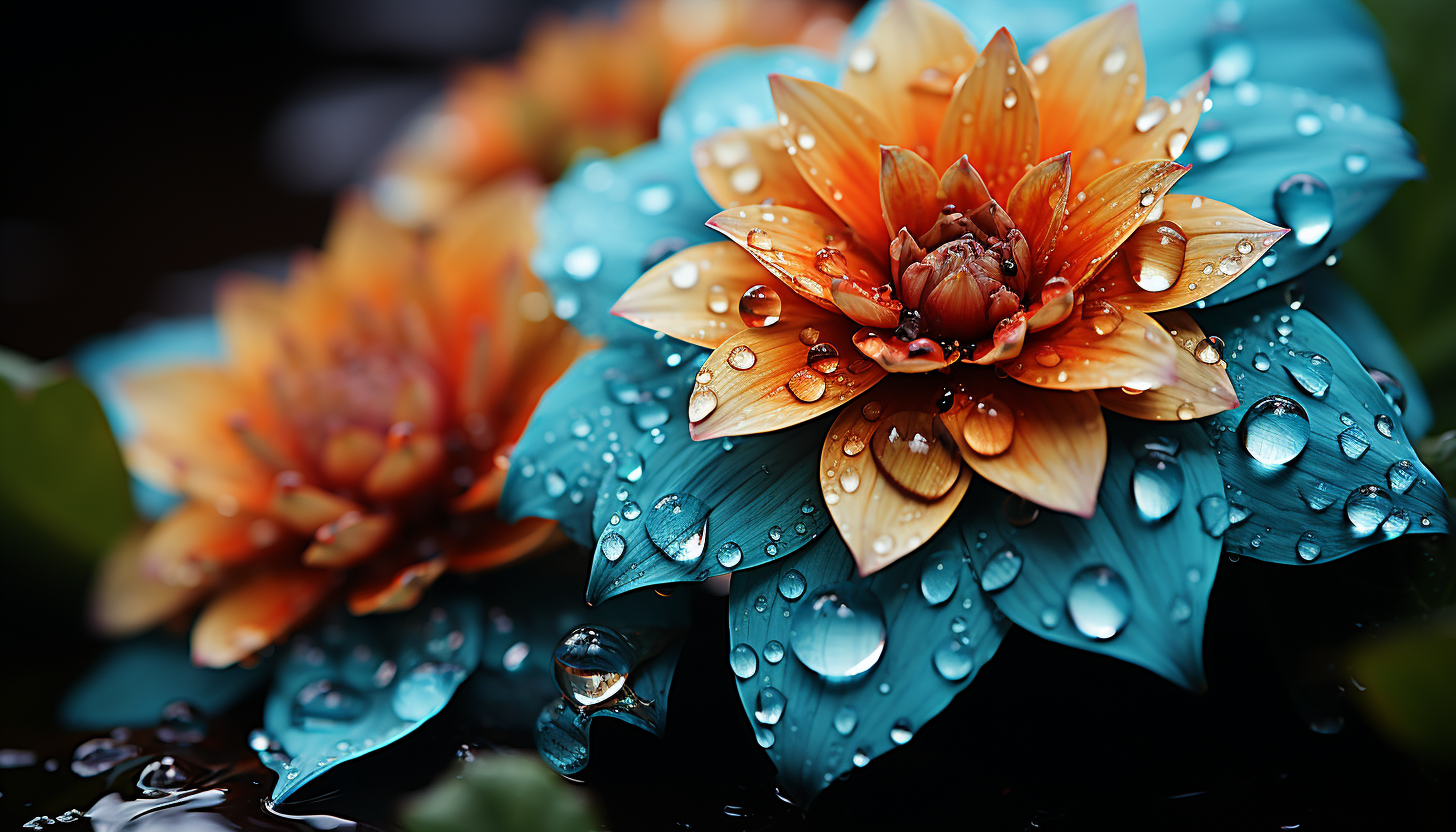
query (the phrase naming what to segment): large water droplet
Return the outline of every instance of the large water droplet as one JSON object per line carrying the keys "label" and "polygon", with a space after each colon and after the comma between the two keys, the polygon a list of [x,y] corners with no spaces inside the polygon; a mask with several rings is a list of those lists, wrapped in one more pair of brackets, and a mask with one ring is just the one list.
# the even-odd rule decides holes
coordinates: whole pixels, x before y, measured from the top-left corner
{"label": "large water droplet", "polygon": [[1350,426],[1337,437],[1340,449],[1348,459],[1358,460],[1370,449],[1370,443],[1368,437],[1362,429],[1357,426]]}
{"label": "large water droplet", "polygon": [[1262,463],[1270,465],[1284,465],[1298,457],[1308,443],[1310,427],[1307,414],[1301,405],[1283,396],[1270,395],[1254,403],[1244,415],[1239,428],[1240,438],[1247,452]]}
{"label": "large water droplet", "polygon": [[761,328],[777,323],[782,311],[782,301],[775,289],[759,283],[746,290],[739,300],[739,314],[745,325],[751,328]]}
{"label": "large water droplet", "polygon": [[1068,591],[1066,603],[1068,615],[1075,627],[1088,638],[1101,640],[1113,638],[1126,626],[1131,616],[1131,596],[1124,579],[1109,566],[1086,566],[1074,576]]}
{"label": "large water droplet", "polygon": [[931,414],[915,411],[900,411],[886,418],[871,437],[871,452],[879,466],[895,484],[927,500],[939,499],[950,490],[960,473],[961,459],[955,440],[939,419]]}
{"label": "large water droplet", "polygon": [[1007,450],[1014,438],[1015,418],[1013,410],[993,394],[978,399],[967,409],[962,429],[963,438],[973,451],[984,456],[995,456]]}
{"label": "large water droplet", "polygon": [[615,532],[610,532],[602,537],[599,548],[604,557],[610,562],[615,562],[620,559],[625,552],[627,542],[623,536]]}
{"label": "large water droplet", "polygon": [[1198,510],[1204,531],[1213,538],[1221,537],[1230,526],[1229,505],[1226,499],[1220,496],[1214,495],[1204,498],[1199,504]]}
{"label": "large water droplet", "polygon": [[755,711],[755,717],[759,723],[766,725],[774,725],[778,723],[784,712],[786,704],[786,698],[780,691],[772,687],[766,686],[761,688],[758,694]]}
{"label": "large water droplet", "polygon": [[1408,460],[1398,460],[1387,469],[1387,479],[1391,491],[1398,495],[1403,494],[1413,485],[1418,475],[1418,471],[1415,465]]}
{"label": "large water droplet", "polygon": [[920,584],[922,595],[929,604],[936,605],[946,602],[954,593],[958,585],[962,562],[959,553],[946,550],[931,554],[926,559],[921,569]]}
{"label": "large water droplet", "polygon": [[855,709],[847,705],[842,707],[837,711],[833,721],[835,729],[842,735],[846,736],[853,732],[858,723],[858,715]]}
{"label": "large water droplet", "polygon": [[790,647],[801,662],[811,670],[827,678],[847,678],[857,676],[871,669],[879,660],[885,648],[886,632],[883,608],[879,600],[867,586],[852,581],[821,588],[809,603],[798,606],[791,619]]}
{"label": "large water droplet", "polygon": [[609,628],[598,626],[581,626],[568,633],[553,651],[553,669],[555,680],[563,696],[577,708],[588,707],[600,704],[614,697],[623,687],[636,661],[636,653],[628,641],[619,633]]}
{"label": "large water droplet", "polygon": [[1313,531],[1305,531],[1298,540],[1296,546],[1297,555],[1303,562],[1311,562],[1317,559],[1321,553],[1321,546]]}
{"label": "large water droplet", "polygon": [[1345,503],[1345,511],[1347,519],[1354,528],[1357,535],[1364,536],[1371,534],[1391,515],[1393,504],[1390,494],[1383,488],[1377,485],[1367,484],[1352,490]]}
{"label": "large water droplet", "polygon": [[739,643],[730,652],[730,666],[737,677],[741,679],[747,679],[752,677],[756,674],[758,667],[758,656],[751,646],[745,643]]}
{"label": "large water droplet", "polygon": [[1015,551],[1009,548],[1003,550],[992,556],[981,573],[980,585],[985,592],[995,592],[1005,589],[1018,577],[1023,565],[1022,557]]}
{"label": "large water droplet", "polygon": [[1334,221],[1334,200],[1330,189],[1323,181],[1314,175],[1301,173],[1288,177],[1278,186],[1275,196],[1275,209],[1281,222],[1292,229],[1295,239],[1303,245],[1312,246],[1323,241],[1330,231]]}
{"label": "large water droplet", "polygon": [[797,570],[791,569],[781,575],[778,586],[781,596],[787,600],[792,601],[802,596],[806,588],[806,581],[802,573]]}
{"label": "large water droplet", "polygon": [[1184,484],[1184,473],[1180,464],[1175,457],[1160,451],[1152,451],[1136,461],[1131,479],[1132,495],[1142,517],[1150,521],[1162,520],[1180,505]]}
{"label": "large water droplet", "polygon": [[695,563],[701,556],[707,541],[709,508],[704,502],[689,494],[668,494],[655,502],[646,520],[646,530],[649,538],[669,559],[681,563]]}
{"label": "large water droplet", "polygon": [[369,709],[368,699],[356,689],[344,683],[328,679],[318,679],[304,685],[295,695],[292,707],[291,718],[293,725],[307,731],[337,731],[362,717]]}
{"label": "large water droplet", "polygon": [[1322,355],[1312,352],[1293,352],[1284,366],[1287,373],[1303,390],[1316,398],[1321,398],[1328,392],[1333,376],[1332,364]]}
{"label": "large water droplet", "polygon": [[968,677],[974,665],[971,648],[961,642],[960,638],[948,637],[937,646],[932,655],[932,662],[935,669],[942,677],[949,681],[959,681]]}
{"label": "large water droplet", "polygon": [[627,450],[620,453],[616,470],[616,474],[619,479],[629,482],[638,482],[644,474],[644,462],[642,456],[635,451]]}
{"label": "large water droplet", "polygon": [[723,544],[718,550],[716,557],[721,566],[731,569],[739,564],[742,560],[742,548],[736,543],[731,541]]}
{"label": "large water droplet", "polygon": [[793,396],[800,401],[807,403],[815,402],[822,398],[826,390],[826,379],[821,373],[809,367],[804,367],[793,373],[785,384]]}

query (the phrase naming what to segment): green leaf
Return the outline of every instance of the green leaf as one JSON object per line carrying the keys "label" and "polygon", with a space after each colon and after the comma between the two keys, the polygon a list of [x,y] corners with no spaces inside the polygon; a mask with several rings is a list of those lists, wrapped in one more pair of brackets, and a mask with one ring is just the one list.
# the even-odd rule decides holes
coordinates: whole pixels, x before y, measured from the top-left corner
{"label": "green leaf", "polygon": [[1400,744],[1424,756],[1450,764],[1456,762],[1456,608],[1447,608],[1425,624],[1386,634],[1383,638],[1358,646],[1352,656],[1353,675],[1364,687],[1356,698],[1385,733]]}
{"label": "green leaf", "polygon": [[401,823],[408,832],[585,832],[602,827],[599,814],[585,791],[569,784],[536,759],[516,754],[481,754],[475,760],[456,764],[428,789],[410,799],[403,810]]}
{"label": "green leaf", "polygon": [[994,653],[1009,626],[971,576],[958,536],[944,532],[916,551],[869,577],[859,577],[853,558],[834,531],[772,565],[734,575],[729,606],[731,633],[730,660],[744,708],[760,744],[778,768],[778,780],[799,803],[806,804],[834,779],[903,744],[965,688]]}
{"label": "green leaf", "polygon": [[7,546],[23,541],[36,548],[56,548],[82,558],[93,558],[105,552],[135,521],[128,491],[126,470],[98,401],[78,380],[66,379],[46,383],[46,375],[32,373],[28,378],[43,385],[29,392],[0,377],[0,492],[0,523],[7,531]]}

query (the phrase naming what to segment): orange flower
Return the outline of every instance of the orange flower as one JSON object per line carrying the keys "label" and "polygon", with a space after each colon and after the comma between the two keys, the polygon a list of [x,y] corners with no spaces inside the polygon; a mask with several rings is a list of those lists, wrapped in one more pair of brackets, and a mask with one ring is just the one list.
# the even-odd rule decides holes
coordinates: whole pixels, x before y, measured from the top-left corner
{"label": "orange flower", "polygon": [[[1087,22],[1053,40],[1024,63],[1004,28],[979,53],[953,18],[930,4],[908,0],[891,3],[864,40],[851,49],[842,90],[790,77],[770,76],[779,124],[717,134],[696,151],[701,182],[724,210],[707,222],[731,240],[686,249],[648,272],[618,302],[613,313],[713,350],[688,403],[695,439],[769,431],[801,422],[844,405],[823,442],[821,477],[826,503],[863,573],[875,571],[921,545],[945,522],[966,492],[973,471],[1039,506],[1091,517],[1107,453],[1102,407],[1143,419],[1192,419],[1229,409],[1238,403],[1217,351],[1185,313],[1169,312],[1210,294],[1253,265],[1284,232],[1230,206],[1168,191],[1188,168],[1174,163],[1197,124],[1208,91],[1207,75],[1170,103],[1145,94],[1145,69],[1135,12],[1131,5]],[[701,276],[702,292],[681,292],[668,285],[684,267]]]}
{"label": "orange flower", "polygon": [[501,180],[455,208],[428,238],[396,228],[375,214],[364,199],[347,200],[320,255],[299,258],[286,285],[260,278],[235,278],[220,291],[217,320],[231,359],[226,365],[176,368],[129,380],[125,388],[142,426],[127,455],[134,472],[185,495],[188,500],[139,538],[115,551],[99,577],[93,614],[101,629],[113,634],[138,632],[210,596],[191,633],[194,662],[212,667],[233,664],[287,634],[340,586],[354,614],[409,608],[444,570],[471,571],[510,562],[547,541],[554,524],[533,518],[509,526],[493,514],[505,473],[504,460],[540,395],[583,349],[581,337],[551,314],[542,286],[523,269],[539,189],[523,181]]}
{"label": "orange flower", "polygon": [[844,30],[844,8],[822,0],[632,0],[615,15],[550,19],[530,34],[515,63],[477,66],[461,70],[439,106],[417,120],[405,142],[386,160],[375,195],[395,221],[427,221],[479,183],[507,170],[528,166],[553,179],[580,149],[592,147],[615,155],[656,136],[659,116],[675,83],[698,57],[726,46],[759,46],[788,42],[831,50]]}

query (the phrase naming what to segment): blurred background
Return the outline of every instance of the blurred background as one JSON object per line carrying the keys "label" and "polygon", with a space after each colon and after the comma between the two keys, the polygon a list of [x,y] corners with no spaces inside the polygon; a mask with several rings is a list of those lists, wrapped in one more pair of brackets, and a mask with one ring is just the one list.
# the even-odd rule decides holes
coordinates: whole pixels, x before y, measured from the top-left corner
{"label": "blurred background", "polygon": [[[209,312],[215,278],[237,266],[278,275],[291,252],[319,244],[337,193],[360,180],[406,118],[443,89],[450,70],[466,60],[504,57],[517,48],[528,20],[586,5],[579,0],[298,0],[90,5],[83,10],[57,3],[9,4],[0,31],[5,120],[0,175],[0,346],[41,361],[64,356],[89,339],[158,317]],[[1303,572],[1247,560],[1221,572],[1208,627],[1207,663],[1216,688],[1198,701],[1127,667],[1032,638],[1019,638],[941,718],[945,731],[857,779],[865,788],[834,790],[817,823],[875,816],[869,797],[943,784],[983,810],[991,828],[1078,828],[1102,820],[1135,818],[1198,827],[1212,819],[1258,817],[1276,827],[1338,828],[1358,817],[1430,829],[1451,818],[1454,728],[1341,706],[1351,661],[1397,685],[1413,664],[1456,669],[1448,617],[1443,640],[1418,630],[1384,654],[1351,657],[1350,646],[1383,622],[1450,606],[1456,582],[1450,545],[1424,542]],[[1430,0],[1367,0],[1388,41],[1388,54],[1406,103],[1405,123],[1422,149],[1430,177],[1403,187],[1382,214],[1345,247],[1339,269],[1385,319],[1429,388],[1436,410],[1435,433],[1456,428],[1456,302],[1447,247],[1456,236],[1456,164],[1451,115],[1456,109],[1455,7]],[[6,532],[0,538],[5,684],[0,707],[7,716],[41,713],[101,649],[83,631],[88,539],[77,538],[68,552]],[[708,703],[695,720],[708,723],[719,707],[737,708],[721,657],[723,635],[705,624],[682,669],[684,689]],[[603,764],[699,754],[690,723],[669,736],[666,750],[648,738],[615,734]],[[1101,791],[1107,772],[1143,784],[1161,800],[1129,805]],[[1039,749],[1065,747],[1070,737],[1095,758],[1095,774]],[[634,782],[628,765],[599,783],[612,817],[625,817],[607,786]],[[762,768],[751,742],[719,764]],[[994,755],[967,761],[965,736]],[[1074,713],[1061,699],[1074,684],[1082,698]],[[700,622],[722,621],[718,607],[698,609]],[[1416,676],[1404,689],[1431,692],[1430,680]],[[671,803],[657,808],[684,818],[691,810]],[[95,484],[109,494],[125,488],[120,480]],[[728,727],[702,728],[716,743]],[[36,683],[13,686],[12,671]]]}

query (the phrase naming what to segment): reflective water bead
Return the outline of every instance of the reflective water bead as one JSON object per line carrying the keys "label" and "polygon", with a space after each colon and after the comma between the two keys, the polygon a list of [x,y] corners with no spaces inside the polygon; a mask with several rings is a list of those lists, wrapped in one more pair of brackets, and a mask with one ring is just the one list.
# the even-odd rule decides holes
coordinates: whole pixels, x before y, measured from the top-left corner
{"label": "reflective water bead", "polygon": [[554,678],[562,694],[574,707],[581,708],[600,704],[612,698],[623,688],[636,660],[636,652],[621,634],[607,627],[593,626],[581,626],[568,633],[553,651],[553,666]]}
{"label": "reflective water bead", "polygon": [[709,513],[707,505],[697,498],[689,494],[669,494],[655,502],[649,515],[646,519],[646,530],[649,538],[662,553],[671,560],[682,563],[695,563],[701,556],[707,541]]}
{"label": "reflective water bead", "polygon": [[738,565],[742,560],[742,549],[737,543],[729,541],[718,548],[716,556],[719,563],[722,567],[730,569]]}
{"label": "reflective water bead", "polygon": [[1307,414],[1301,405],[1283,396],[1271,395],[1263,398],[1253,404],[1244,415],[1239,427],[1240,438],[1246,451],[1257,460],[1268,465],[1281,465],[1289,463],[1300,455],[1308,443],[1310,428]]}
{"label": "reflective water bead", "polygon": [[957,552],[946,550],[932,554],[926,558],[921,568],[920,581],[921,593],[928,604],[937,605],[945,602],[953,595],[957,587],[962,563],[961,557]]}
{"label": "reflective water bead", "polygon": [[1148,521],[1161,520],[1173,512],[1180,504],[1184,485],[1184,473],[1181,465],[1175,457],[1159,451],[1152,451],[1135,462],[1131,484],[1133,498],[1141,516]]}
{"label": "reflective water bead", "polygon": [[1374,424],[1378,432],[1383,436],[1387,438],[1393,438],[1394,428],[1393,420],[1387,414],[1380,414],[1375,417]]}
{"label": "reflective water bead", "polygon": [[739,300],[739,314],[745,325],[751,328],[759,328],[777,324],[782,311],[782,301],[775,289],[763,284],[757,284],[746,290]]}
{"label": "reflective water bead", "polygon": [[837,711],[833,720],[833,724],[837,732],[846,736],[853,732],[857,726],[858,720],[858,714],[854,708],[846,705],[842,707]]}
{"label": "reflective water bead", "polygon": [[1019,575],[1023,565],[1022,556],[1012,549],[1008,548],[994,554],[981,571],[980,587],[987,592],[997,592],[1011,585]]}
{"label": "reflective water bead", "polygon": [[857,676],[871,669],[879,660],[885,648],[886,630],[883,608],[878,598],[868,587],[858,583],[846,582],[820,589],[809,603],[798,605],[791,618],[790,647],[801,662],[812,671],[829,678],[847,678]]}
{"label": "reflective water bead", "polygon": [[778,585],[778,589],[781,596],[790,601],[796,600],[804,594],[806,587],[804,575],[797,570],[792,569],[781,575]]}
{"label": "reflective water bead", "polygon": [[1351,426],[1339,434],[1338,439],[1339,447],[1345,456],[1353,460],[1358,460],[1370,449],[1370,443],[1368,437],[1362,429],[1357,426]]}
{"label": "reflective water bead", "polygon": [[1347,498],[1344,506],[1347,519],[1359,536],[1371,535],[1390,515],[1393,508],[1393,502],[1388,492],[1378,485],[1368,484],[1354,489]]}
{"label": "reflective water bead", "polygon": [[948,637],[937,646],[932,655],[932,664],[938,674],[948,681],[960,681],[969,676],[974,666],[971,648],[963,643],[960,638]]}
{"label": "reflective water bead", "polygon": [[1099,565],[1082,568],[1073,578],[1066,599],[1067,613],[1077,630],[1089,638],[1100,640],[1113,638],[1125,628],[1131,616],[1131,596],[1123,577],[1109,567]]}
{"label": "reflective water bead", "polygon": [[1271,367],[1271,362],[1267,354],[1261,353],[1256,353],[1253,359],[1253,365],[1255,369],[1261,372],[1267,371]]}
{"label": "reflective water bead", "polygon": [[1391,491],[1398,495],[1406,492],[1417,479],[1417,467],[1408,460],[1398,460],[1387,469],[1387,480]]}
{"label": "reflective water bead", "polygon": [[615,532],[611,532],[601,538],[600,550],[605,558],[610,562],[614,562],[621,558],[626,548],[626,542],[623,536]]}
{"label": "reflective water bead", "polygon": [[1313,246],[1323,241],[1332,228],[1334,220],[1334,197],[1324,181],[1311,174],[1300,173],[1287,178],[1277,187],[1275,195],[1275,210],[1282,224],[1292,229],[1295,239],[1302,245]]}
{"label": "reflective water bead", "polygon": [[756,674],[758,667],[758,656],[751,646],[745,643],[740,643],[730,650],[730,666],[736,676],[741,679],[749,679]]}
{"label": "reflective water bead", "polygon": [[1329,360],[1322,355],[1312,352],[1293,352],[1284,366],[1287,373],[1298,386],[1315,398],[1322,398],[1329,390],[1333,376],[1333,369]]}
{"label": "reflective water bead", "polygon": [[771,640],[764,645],[763,656],[764,660],[771,664],[776,664],[782,660],[784,656],[784,648],[781,642],[775,640]]}
{"label": "reflective water bead", "polygon": [[1321,546],[1313,531],[1305,531],[1298,540],[1296,546],[1297,555],[1302,561],[1311,562],[1317,559],[1321,553]]}
{"label": "reflective water bead", "polygon": [[759,690],[755,710],[755,717],[758,722],[765,725],[775,725],[781,719],[786,707],[786,698],[781,691],[770,686],[765,686]]}

